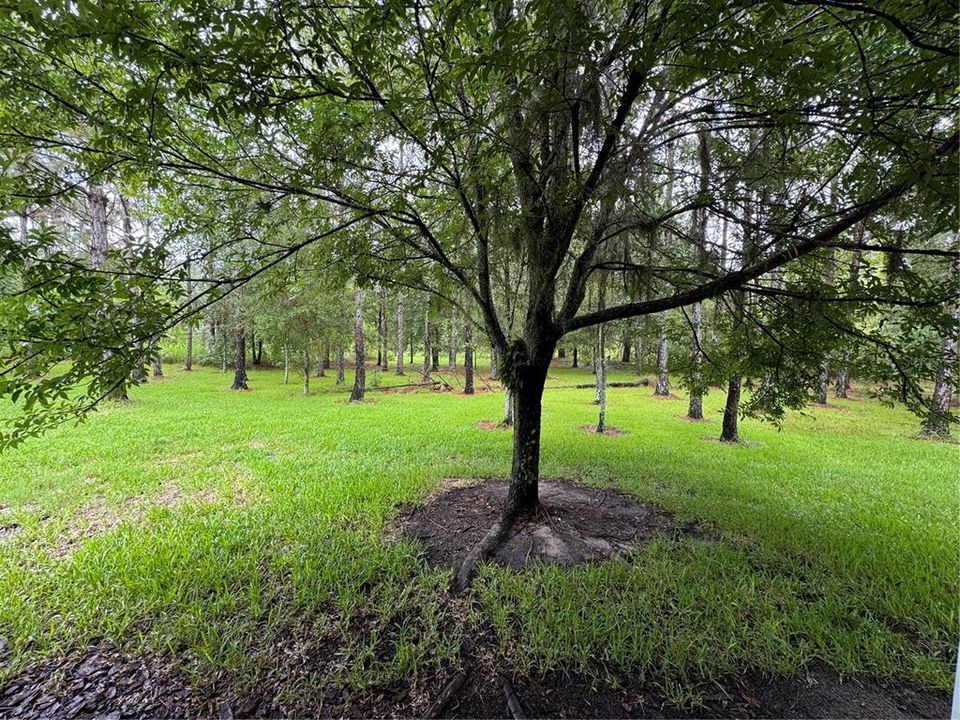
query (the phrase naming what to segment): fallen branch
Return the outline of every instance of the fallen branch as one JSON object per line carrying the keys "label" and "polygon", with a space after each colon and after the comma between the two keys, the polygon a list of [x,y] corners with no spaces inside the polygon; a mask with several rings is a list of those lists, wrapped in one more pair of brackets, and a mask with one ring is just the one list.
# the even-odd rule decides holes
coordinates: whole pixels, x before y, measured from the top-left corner
{"label": "fallen branch", "polygon": [[463,670],[459,670],[454,676],[446,685],[436,700],[427,711],[425,718],[439,718],[455,695],[463,686],[467,679],[467,675]]}
{"label": "fallen branch", "polygon": [[432,380],[431,381],[416,383],[409,383],[397,385],[383,386],[372,388],[368,387],[367,391],[388,391],[405,388],[418,388],[433,387],[442,383],[438,382],[440,381]]}
{"label": "fallen branch", "polygon": [[508,707],[514,720],[520,720],[526,717],[518,697],[515,692],[509,680],[506,675],[501,674],[501,679],[503,691],[506,697]]}

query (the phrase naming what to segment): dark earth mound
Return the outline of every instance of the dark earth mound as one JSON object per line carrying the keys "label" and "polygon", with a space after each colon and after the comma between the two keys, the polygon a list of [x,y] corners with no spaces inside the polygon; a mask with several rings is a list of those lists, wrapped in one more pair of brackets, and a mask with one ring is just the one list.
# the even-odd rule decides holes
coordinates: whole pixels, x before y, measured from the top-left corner
{"label": "dark earth mound", "polygon": [[[695,525],[679,523],[672,515],[615,490],[593,488],[567,482],[543,481],[540,485],[541,510],[536,517],[519,521],[508,540],[499,546],[491,561],[513,569],[519,569],[536,562],[546,561],[568,566],[607,559],[613,555],[640,546],[657,535],[703,534]],[[423,505],[405,508],[396,518],[395,527],[399,534],[420,541],[425,545],[427,561],[436,566],[455,566],[482,537],[499,517],[506,498],[508,485],[505,481],[474,482],[461,480],[448,480],[441,483],[440,490]]]}

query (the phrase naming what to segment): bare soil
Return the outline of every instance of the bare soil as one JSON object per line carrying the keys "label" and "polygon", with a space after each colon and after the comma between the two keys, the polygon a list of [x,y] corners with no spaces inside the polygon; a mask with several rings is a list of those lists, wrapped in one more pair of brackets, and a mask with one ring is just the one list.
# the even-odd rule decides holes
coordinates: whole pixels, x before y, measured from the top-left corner
{"label": "bare soil", "polygon": [[589,434],[595,435],[600,434],[610,437],[622,437],[628,435],[627,431],[610,426],[607,426],[602,433],[597,433],[596,429],[596,425],[591,424],[587,425],[581,425],[581,430]]}
{"label": "bare soil", "polygon": [[[538,562],[550,562],[565,566],[605,560],[613,555],[641,546],[657,535],[704,534],[704,530],[692,524],[680,523],[670,514],[615,490],[594,488],[566,482],[542,481],[540,485],[541,510],[535,517],[518,521],[510,537],[500,545],[491,560],[512,569],[519,569]],[[506,500],[508,483],[500,480],[470,484],[455,480],[447,480],[426,504],[403,508],[395,521],[395,532],[424,543],[427,561],[436,566],[455,566],[477,544],[499,517]]]}

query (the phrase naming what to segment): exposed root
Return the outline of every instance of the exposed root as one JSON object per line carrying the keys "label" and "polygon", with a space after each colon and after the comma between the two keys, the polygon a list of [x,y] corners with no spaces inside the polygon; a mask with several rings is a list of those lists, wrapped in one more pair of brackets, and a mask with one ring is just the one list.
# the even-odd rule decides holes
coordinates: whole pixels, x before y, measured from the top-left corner
{"label": "exposed root", "polygon": [[454,591],[461,592],[469,587],[476,572],[477,564],[490,557],[496,550],[509,536],[517,520],[517,514],[505,512],[491,527],[482,540],[473,547],[464,558],[457,570],[454,582]]}
{"label": "exposed root", "polygon": [[512,716],[516,720],[520,720],[527,717],[520,703],[519,699],[506,675],[501,674],[501,681],[504,694],[506,698],[507,704]]}
{"label": "exposed root", "polygon": [[427,711],[425,715],[426,718],[439,718],[455,695],[462,689],[468,677],[464,671],[460,669],[446,685],[436,700]]}

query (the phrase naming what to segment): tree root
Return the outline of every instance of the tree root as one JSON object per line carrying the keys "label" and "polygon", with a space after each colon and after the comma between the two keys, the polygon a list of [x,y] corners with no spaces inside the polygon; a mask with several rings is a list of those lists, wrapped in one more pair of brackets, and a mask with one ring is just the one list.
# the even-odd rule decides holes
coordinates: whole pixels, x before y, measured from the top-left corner
{"label": "tree root", "polygon": [[503,691],[506,698],[507,704],[512,716],[516,720],[520,720],[526,717],[519,699],[506,675],[502,674],[500,675]]}
{"label": "tree root", "polygon": [[436,700],[427,711],[425,715],[426,718],[439,718],[455,695],[459,692],[466,682],[468,676],[461,668],[446,685]]}
{"label": "tree root", "polygon": [[517,513],[504,513],[498,521],[493,524],[482,540],[473,547],[464,558],[457,570],[453,585],[454,591],[460,592],[468,588],[476,572],[478,564],[492,555],[496,550],[509,536],[517,520]]}

